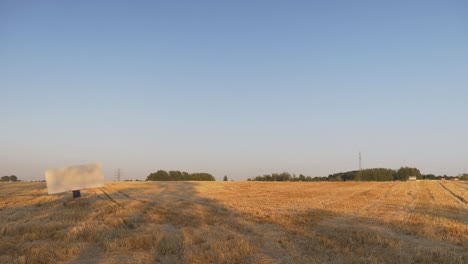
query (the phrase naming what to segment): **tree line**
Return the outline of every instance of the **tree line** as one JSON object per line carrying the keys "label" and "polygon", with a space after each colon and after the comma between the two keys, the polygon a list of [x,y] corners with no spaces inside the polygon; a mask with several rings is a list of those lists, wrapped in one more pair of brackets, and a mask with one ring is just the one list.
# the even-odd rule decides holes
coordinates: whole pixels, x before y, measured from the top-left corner
{"label": "tree line", "polygon": [[422,175],[418,168],[403,167],[397,170],[382,168],[375,168],[360,170],[353,171],[342,173],[338,173],[329,175],[329,179],[337,181],[345,181],[349,180],[360,181],[393,181],[397,180],[402,181],[407,181],[410,176],[416,176],[417,179],[420,179]]}
{"label": "tree line", "polygon": [[[401,167],[400,169],[396,170],[384,168],[375,168],[342,172],[328,175],[328,177],[317,177],[305,176],[301,174],[299,176],[293,175],[287,172],[267,174],[257,176],[251,179],[249,177],[248,181],[397,181],[407,181],[410,176],[416,176],[417,179],[437,180],[443,178],[449,179],[454,177],[444,175],[442,176],[437,176],[430,174],[422,175],[419,169],[410,167]],[[460,179],[465,178],[462,175]]]}
{"label": "tree line", "polygon": [[253,179],[249,178],[246,180],[251,181],[323,181],[327,179],[327,177],[316,177],[306,176],[302,174],[298,176],[294,175],[296,174],[291,174],[287,172],[281,172],[283,173],[278,173],[266,174],[252,178]]}
{"label": "tree line", "polygon": [[192,173],[177,171],[170,171],[168,172],[164,170],[158,170],[157,172],[149,174],[146,179],[146,181],[215,181],[215,180],[214,176],[208,173]]}
{"label": "tree line", "polygon": [[0,178],[0,182],[14,182],[18,181],[18,180],[17,176],[13,175],[9,176],[3,176]]}

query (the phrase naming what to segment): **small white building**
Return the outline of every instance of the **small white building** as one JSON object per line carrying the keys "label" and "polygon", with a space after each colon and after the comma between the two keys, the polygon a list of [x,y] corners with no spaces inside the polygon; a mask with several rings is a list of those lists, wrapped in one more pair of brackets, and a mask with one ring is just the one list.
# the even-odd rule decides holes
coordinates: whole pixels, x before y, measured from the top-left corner
{"label": "small white building", "polygon": [[409,176],[409,179],[407,180],[412,181],[416,181],[417,179],[417,177],[415,176]]}

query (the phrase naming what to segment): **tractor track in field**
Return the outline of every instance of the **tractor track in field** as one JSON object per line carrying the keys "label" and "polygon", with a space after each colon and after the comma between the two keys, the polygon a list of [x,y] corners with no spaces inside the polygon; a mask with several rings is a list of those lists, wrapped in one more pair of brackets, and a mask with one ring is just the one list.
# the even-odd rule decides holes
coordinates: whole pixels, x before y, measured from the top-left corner
{"label": "tractor track in field", "polygon": [[367,212],[368,213],[377,211],[378,208],[384,204],[385,199],[387,199],[390,194],[394,191],[395,186],[397,186],[397,184],[392,184],[386,191],[380,194],[376,200],[362,207],[355,210],[354,209],[353,215],[357,216],[361,213],[363,212]]}
{"label": "tractor track in field", "polygon": [[99,188],[110,201],[120,207],[122,206],[122,205],[110,196],[104,189],[105,188]]}
{"label": "tractor track in field", "polygon": [[118,190],[115,190],[118,192],[122,194],[128,198],[132,199],[134,198],[132,198],[127,194],[122,191]]}
{"label": "tractor track in field", "polygon": [[468,202],[462,197],[456,194],[448,188],[441,183],[439,182],[437,183],[447,191],[454,197],[458,200],[466,205]]}
{"label": "tractor track in field", "polygon": [[461,185],[463,184],[456,183],[454,182],[453,184],[459,187],[468,191],[468,187]]}
{"label": "tractor track in field", "polygon": [[422,188],[420,184],[416,184],[416,186],[415,190],[410,190],[406,192],[412,199],[410,204],[408,205],[410,206],[405,207],[405,210],[407,214],[403,214],[401,217],[401,220],[404,224],[404,222],[408,222],[416,217],[417,209],[418,209],[418,205],[420,201],[418,194],[419,193],[420,193]]}
{"label": "tractor track in field", "polygon": [[[112,187],[107,186],[100,189],[106,188],[123,195],[124,196],[129,199],[135,201],[146,204],[154,204],[154,202],[152,202],[135,198],[122,191],[117,189],[113,187]],[[119,205],[120,206],[122,206],[119,202],[115,201],[116,200],[112,198],[111,195],[104,190],[102,190],[107,197],[112,201]]]}

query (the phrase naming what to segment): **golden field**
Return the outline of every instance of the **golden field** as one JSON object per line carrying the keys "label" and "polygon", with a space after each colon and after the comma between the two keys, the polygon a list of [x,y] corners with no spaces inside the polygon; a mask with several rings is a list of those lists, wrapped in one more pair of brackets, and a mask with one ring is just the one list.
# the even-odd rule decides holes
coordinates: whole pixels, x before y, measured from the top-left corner
{"label": "golden field", "polygon": [[102,188],[83,190],[81,204],[71,203],[66,207],[61,204],[72,194],[48,195],[45,183],[0,183],[0,263],[468,263],[468,184],[459,182],[418,181],[414,182],[238,182],[109,182]]}

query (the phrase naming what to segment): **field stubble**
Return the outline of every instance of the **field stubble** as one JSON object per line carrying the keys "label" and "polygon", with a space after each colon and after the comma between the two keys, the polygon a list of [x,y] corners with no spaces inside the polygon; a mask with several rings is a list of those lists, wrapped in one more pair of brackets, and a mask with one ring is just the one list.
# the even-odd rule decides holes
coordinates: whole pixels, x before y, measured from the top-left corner
{"label": "field stubble", "polygon": [[61,203],[72,194],[48,195],[44,183],[0,183],[0,263],[182,263],[419,263],[468,263],[468,210],[466,202],[468,184],[450,182],[418,181],[414,182],[326,182],[314,183],[292,182],[283,183],[259,182],[144,182],[108,183],[102,188],[83,190],[81,205],[74,204],[64,207]]}

